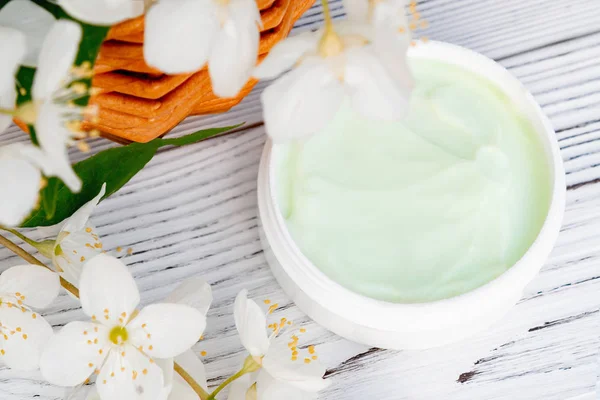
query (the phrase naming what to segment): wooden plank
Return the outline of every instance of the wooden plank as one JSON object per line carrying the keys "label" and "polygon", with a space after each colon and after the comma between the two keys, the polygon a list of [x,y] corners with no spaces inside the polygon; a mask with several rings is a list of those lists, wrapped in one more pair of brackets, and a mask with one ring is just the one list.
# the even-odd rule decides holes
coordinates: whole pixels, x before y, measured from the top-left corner
{"label": "wooden plank", "polygon": [[[134,255],[123,256],[139,283],[144,304],[160,300],[183,279],[200,274],[213,285],[215,299],[205,340],[196,345],[196,351],[206,350],[210,384],[214,386],[235,370],[244,356],[233,325],[232,305],[236,292],[245,287],[258,299],[269,298],[283,306],[272,318],[286,317],[308,328],[305,343],[317,343],[321,358],[326,361],[333,384],[320,398],[326,399],[535,399],[554,400],[595,398],[599,338],[600,248],[600,98],[598,94],[600,75],[600,32],[597,0],[576,0],[569,2],[554,0],[421,0],[420,9],[431,24],[426,36],[461,44],[496,58],[522,81],[542,105],[557,130],[570,186],[566,217],[559,241],[546,266],[525,292],[523,299],[505,318],[486,333],[456,345],[419,352],[397,352],[369,349],[336,337],[310,321],[285,296],[273,278],[265,262],[257,236],[256,185],[257,165],[265,135],[262,127],[188,147],[163,150],[149,165],[117,194],[101,204],[93,220],[112,254],[117,246],[134,249]],[[206,127],[246,121],[250,125],[261,124],[260,93],[267,83],[261,83],[242,104],[224,115],[188,118],[173,131],[174,137]],[[0,368],[0,397],[9,400],[38,398],[43,400],[61,398],[63,390],[43,383],[37,373],[21,374]],[[84,316],[75,301],[63,294],[46,316],[57,327]],[[296,32],[314,28],[323,22],[317,5],[297,23]],[[21,262],[5,250],[0,250],[0,267],[4,269]],[[24,140],[24,136],[13,128],[0,137],[2,144]],[[94,152],[114,145],[103,140],[93,140]],[[331,4],[335,17],[344,15],[340,0]],[[74,160],[85,157],[73,151]]]}

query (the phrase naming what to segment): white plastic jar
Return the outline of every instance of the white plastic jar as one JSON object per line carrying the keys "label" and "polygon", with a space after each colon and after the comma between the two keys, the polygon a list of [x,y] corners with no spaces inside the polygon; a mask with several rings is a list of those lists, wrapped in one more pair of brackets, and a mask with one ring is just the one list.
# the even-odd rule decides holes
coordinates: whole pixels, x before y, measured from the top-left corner
{"label": "white plastic jar", "polygon": [[452,343],[482,331],[503,317],[520,298],[525,287],[540,270],[556,242],[564,214],[566,190],[563,164],[554,130],[529,92],[503,67],[482,55],[461,47],[445,43],[431,41],[410,49],[409,57],[435,60],[459,66],[487,79],[503,90],[521,112],[529,119],[543,143],[552,184],[551,201],[549,211],[539,235],[524,256],[511,268],[494,280],[474,290],[452,298],[427,303],[399,304],[372,299],[350,291],[329,278],[304,256],[290,235],[278,207],[273,152],[278,150],[269,141],[265,146],[258,175],[258,203],[261,228],[260,233],[267,260],[277,280],[298,307],[318,323],[342,337],[371,346],[393,349],[423,349]]}

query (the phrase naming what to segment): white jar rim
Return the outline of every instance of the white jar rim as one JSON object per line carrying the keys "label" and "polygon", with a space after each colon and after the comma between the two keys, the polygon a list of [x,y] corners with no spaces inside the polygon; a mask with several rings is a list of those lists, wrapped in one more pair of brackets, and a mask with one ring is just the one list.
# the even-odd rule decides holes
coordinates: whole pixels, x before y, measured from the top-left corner
{"label": "white jar rim", "polygon": [[267,141],[259,170],[258,189],[261,232],[265,246],[268,250],[267,257],[275,275],[288,293],[308,315],[335,332],[335,326],[328,326],[328,319],[335,321],[337,317],[359,330],[366,329],[353,336],[352,329],[345,336],[371,344],[382,342],[377,340],[369,340],[369,335],[377,335],[378,330],[391,335],[400,333],[397,346],[392,342],[385,347],[421,347],[417,337],[413,346],[409,342],[412,335],[429,331],[436,332],[441,329],[457,330],[454,335],[449,332],[448,336],[460,338],[466,336],[460,332],[470,325],[477,326],[480,320],[488,320],[487,325],[499,318],[518,301],[524,288],[540,270],[556,242],[560,229],[564,212],[566,192],[564,168],[554,130],[531,94],[504,68],[489,58],[467,49],[442,42],[430,41],[409,49],[409,57],[434,60],[462,67],[492,82],[506,94],[515,105],[532,124],[542,143],[546,155],[551,183],[551,203],[544,223],[535,241],[517,263],[497,278],[473,290],[451,298],[425,303],[402,304],[373,299],[354,292],[333,281],[304,256],[288,231],[277,204],[275,170],[273,159],[278,147]]}

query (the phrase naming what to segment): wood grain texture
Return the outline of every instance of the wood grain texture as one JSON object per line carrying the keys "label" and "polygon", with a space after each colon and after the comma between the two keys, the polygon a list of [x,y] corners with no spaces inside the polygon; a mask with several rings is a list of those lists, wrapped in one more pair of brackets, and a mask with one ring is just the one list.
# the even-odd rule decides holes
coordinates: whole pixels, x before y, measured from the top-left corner
{"label": "wood grain texture", "polygon": [[[205,127],[246,121],[250,130],[184,148],[161,150],[154,161],[117,194],[101,204],[93,219],[108,249],[133,247],[133,255],[124,257],[140,287],[144,304],[160,300],[183,279],[201,273],[213,287],[215,299],[205,339],[194,348],[205,351],[211,386],[215,386],[235,370],[242,358],[242,347],[235,335],[231,306],[236,293],[246,287],[256,299],[270,298],[282,307],[272,318],[285,317],[309,328],[303,342],[317,344],[333,384],[320,398],[325,399],[427,400],[432,399],[593,400],[598,379],[598,352],[600,340],[600,1],[590,0],[421,0],[419,8],[431,27],[424,35],[462,45],[494,58],[516,75],[539,101],[556,129],[567,171],[568,203],[564,224],[557,246],[539,276],[529,285],[522,300],[506,317],[485,333],[456,345],[425,351],[389,351],[367,348],[341,339],[314,324],[290,302],[274,280],[263,256],[257,233],[256,183],[257,165],[264,140],[259,97],[266,83],[260,83],[241,105],[223,115],[188,118],[171,133],[178,136]],[[64,390],[43,383],[37,373],[23,374],[0,368],[0,398],[9,400],[32,399],[60,399]],[[83,316],[78,304],[63,294],[46,315],[56,327]],[[322,24],[321,8],[315,5],[296,25],[296,32],[311,29]],[[7,251],[0,249],[0,266],[4,269],[21,262]],[[2,144],[24,140],[23,134],[12,128],[1,136]],[[98,139],[92,143],[94,152],[115,145]],[[332,1],[332,12],[337,17],[344,15],[340,1]],[[73,152],[73,160],[85,156]]]}

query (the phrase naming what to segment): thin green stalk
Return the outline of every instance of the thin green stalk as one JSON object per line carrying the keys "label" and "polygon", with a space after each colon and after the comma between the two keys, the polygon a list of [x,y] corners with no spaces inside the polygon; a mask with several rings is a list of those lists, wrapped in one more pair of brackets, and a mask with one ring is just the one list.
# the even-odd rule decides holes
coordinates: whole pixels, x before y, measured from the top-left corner
{"label": "thin green stalk", "polygon": [[250,355],[245,359],[242,369],[232,376],[225,381],[214,390],[206,400],[215,400],[216,395],[227,386],[237,379],[246,374],[255,372],[262,368],[262,361]]}
{"label": "thin green stalk", "polygon": [[40,243],[29,238],[17,231],[17,230],[5,227],[0,227],[0,229],[4,230],[11,233],[19,238],[33,247],[37,248],[38,244]]}
{"label": "thin green stalk", "polygon": [[216,388],[209,396],[206,400],[215,400],[217,394],[227,386],[231,383],[247,373],[248,372],[243,369],[233,375]]}

